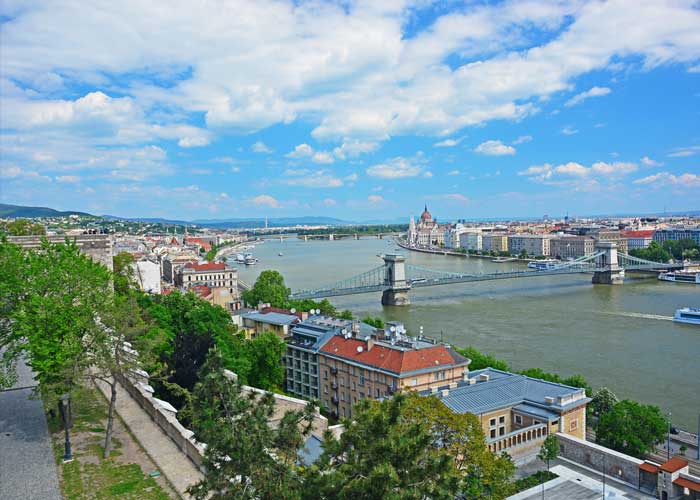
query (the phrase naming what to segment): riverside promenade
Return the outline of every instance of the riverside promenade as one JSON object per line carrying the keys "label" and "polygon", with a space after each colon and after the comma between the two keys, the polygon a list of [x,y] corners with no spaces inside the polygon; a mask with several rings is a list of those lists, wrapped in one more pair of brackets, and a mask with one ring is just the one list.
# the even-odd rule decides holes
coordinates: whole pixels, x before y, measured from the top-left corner
{"label": "riverside promenade", "polygon": [[37,383],[29,367],[22,362],[17,365],[18,377],[17,383],[11,388],[0,392],[0,499],[5,500],[61,500],[57,469],[54,452],[47,425],[42,400],[32,397],[33,390]]}

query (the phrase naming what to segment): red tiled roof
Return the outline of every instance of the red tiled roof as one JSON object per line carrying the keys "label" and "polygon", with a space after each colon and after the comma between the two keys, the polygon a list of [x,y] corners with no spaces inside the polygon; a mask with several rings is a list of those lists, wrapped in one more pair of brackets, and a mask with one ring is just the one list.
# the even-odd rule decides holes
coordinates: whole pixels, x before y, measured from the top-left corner
{"label": "red tiled roof", "polygon": [[672,473],[677,471],[687,466],[688,465],[688,461],[676,456],[675,456],[660,466],[660,470],[665,472]]}
{"label": "red tiled roof", "polygon": [[700,480],[696,482],[686,478],[680,477],[673,481],[673,484],[684,488],[688,488],[690,491],[700,492]]}
{"label": "red tiled roof", "polygon": [[196,262],[188,262],[184,267],[188,268],[193,269],[198,272],[203,271],[221,271],[225,270],[226,264],[223,262],[209,262],[201,264]]}
{"label": "red tiled roof", "polygon": [[640,230],[638,231],[625,231],[623,234],[624,237],[629,238],[652,238],[655,231],[651,230]]}
{"label": "red tiled roof", "polygon": [[211,288],[205,285],[197,285],[192,287],[192,289],[196,295],[197,295],[204,298],[205,297],[209,296],[212,292]]}
{"label": "red tiled roof", "polygon": [[655,465],[648,462],[643,462],[643,463],[639,465],[639,469],[644,471],[647,472],[655,474],[658,473],[658,466]]}
{"label": "red tiled roof", "polygon": [[[403,351],[399,349],[395,349],[375,344],[368,352],[366,341],[354,339],[346,339],[342,336],[336,335],[329,340],[321,349],[322,352],[356,362],[397,373],[401,373],[424,369],[461,364],[462,360],[456,359],[444,345],[438,345],[426,348]],[[363,347],[362,352],[358,352],[358,347]]]}

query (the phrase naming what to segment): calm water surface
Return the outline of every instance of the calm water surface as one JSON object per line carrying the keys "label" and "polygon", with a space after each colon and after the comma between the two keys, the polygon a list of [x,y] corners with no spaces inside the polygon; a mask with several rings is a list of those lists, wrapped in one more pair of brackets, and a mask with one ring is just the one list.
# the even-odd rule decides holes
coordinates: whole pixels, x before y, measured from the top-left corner
{"label": "calm water surface", "polygon": [[[440,286],[412,290],[410,307],[382,307],[379,293],[331,298],[338,309],[351,309],[357,315],[371,315],[404,322],[409,330],[416,334],[422,325],[426,335],[440,338],[459,346],[472,345],[482,351],[507,360],[515,370],[535,367],[565,375],[580,373],[595,387],[607,386],[620,396],[658,405],[666,412],[672,412],[674,425],[696,430],[700,404],[700,326],[675,324],[670,319],[677,308],[685,306],[700,307],[700,286],[674,284],[651,279],[627,279],[623,286],[591,285],[589,275],[571,275]],[[262,270],[271,269],[281,271],[290,289],[316,288],[363,272],[382,264],[376,254],[395,251],[393,241],[369,239],[331,241],[269,240],[252,250],[260,261],[257,266],[240,266],[240,278],[251,284]],[[408,263],[433,269],[477,273],[509,270],[524,265],[515,263],[495,264],[486,259],[465,259],[402,251]]]}

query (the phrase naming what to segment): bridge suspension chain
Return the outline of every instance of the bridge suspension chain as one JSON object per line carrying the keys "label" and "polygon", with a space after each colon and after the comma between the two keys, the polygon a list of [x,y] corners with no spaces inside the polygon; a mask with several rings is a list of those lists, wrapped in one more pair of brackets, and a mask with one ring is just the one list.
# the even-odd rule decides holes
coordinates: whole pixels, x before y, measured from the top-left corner
{"label": "bridge suspension chain", "polygon": [[368,271],[352,277],[338,281],[332,284],[316,289],[304,289],[296,291],[291,294],[291,298],[304,298],[322,295],[325,292],[336,294],[342,290],[373,288],[384,285],[386,281],[386,273],[385,266],[381,265]]}

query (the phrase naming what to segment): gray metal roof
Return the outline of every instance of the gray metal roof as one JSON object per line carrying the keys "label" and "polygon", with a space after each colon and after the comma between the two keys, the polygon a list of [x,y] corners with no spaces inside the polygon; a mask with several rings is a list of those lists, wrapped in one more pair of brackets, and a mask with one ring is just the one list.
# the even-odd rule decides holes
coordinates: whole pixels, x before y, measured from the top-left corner
{"label": "gray metal roof", "polygon": [[[471,386],[467,381],[458,383],[457,388],[449,389],[449,394],[443,397],[440,391],[436,394],[446,406],[458,413],[466,413],[481,414],[502,408],[520,405],[526,403],[548,409],[555,410],[578,406],[591,400],[585,398],[560,406],[559,398],[583,393],[583,389],[563,385],[508,372],[487,368],[469,373],[469,377],[476,378],[477,382]],[[488,375],[489,381],[478,381],[481,374]],[[554,403],[549,403],[544,399],[548,397],[556,398]],[[422,395],[430,395],[431,391],[421,391]]]}
{"label": "gray metal roof", "polygon": [[263,323],[277,325],[289,325],[300,319],[295,315],[291,315],[274,312],[262,313],[256,311],[242,315],[242,319],[248,319]]}
{"label": "gray metal roof", "polygon": [[524,403],[517,406],[513,408],[514,411],[541,419],[550,421],[559,419],[560,415],[554,412],[539,407]]}

